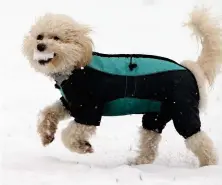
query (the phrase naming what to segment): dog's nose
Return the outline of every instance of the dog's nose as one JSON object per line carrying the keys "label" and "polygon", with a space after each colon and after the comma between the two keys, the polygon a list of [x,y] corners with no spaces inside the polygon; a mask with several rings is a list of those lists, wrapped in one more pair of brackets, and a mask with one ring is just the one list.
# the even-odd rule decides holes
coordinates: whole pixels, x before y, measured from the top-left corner
{"label": "dog's nose", "polygon": [[37,45],[37,49],[41,52],[45,50],[47,48],[45,44],[41,43]]}

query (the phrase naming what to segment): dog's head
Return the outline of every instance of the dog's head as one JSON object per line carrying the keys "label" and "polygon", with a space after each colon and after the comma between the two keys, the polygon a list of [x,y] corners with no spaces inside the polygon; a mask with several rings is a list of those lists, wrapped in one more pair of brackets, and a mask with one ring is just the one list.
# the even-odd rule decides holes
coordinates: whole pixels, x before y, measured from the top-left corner
{"label": "dog's head", "polygon": [[90,30],[87,26],[80,24],[76,22],[71,18],[65,15],[59,14],[46,14],[38,19],[36,23],[32,26],[29,35],[25,36],[23,43],[23,53],[27,58],[31,65],[35,70],[44,74],[49,75],[57,73],[61,73],[72,70],[75,68],[83,67],[89,63],[91,59],[92,53],[92,47],[93,43],[88,34]]}

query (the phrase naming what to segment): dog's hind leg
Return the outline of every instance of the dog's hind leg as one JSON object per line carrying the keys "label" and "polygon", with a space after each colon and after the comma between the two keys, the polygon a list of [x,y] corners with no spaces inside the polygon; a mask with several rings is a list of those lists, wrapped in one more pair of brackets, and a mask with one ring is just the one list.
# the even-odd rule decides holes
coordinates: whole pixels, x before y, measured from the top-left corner
{"label": "dog's hind leg", "polygon": [[153,163],[158,154],[158,146],[161,140],[161,135],[162,131],[166,125],[171,119],[171,114],[170,109],[169,109],[167,104],[162,104],[160,112],[156,112],[146,113],[143,117],[143,121],[142,119],[143,124],[143,128],[141,128],[140,133],[140,135],[139,154],[134,163],[137,164],[148,164]]}
{"label": "dog's hind leg", "polygon": [[65,108],[60,100],[57,101],[53,103],[53,104],[46,107],[41,111],[40,110],[39,116],[37,128],[37,132],[38,132],[41,138],[42,143],[44,146],[50,143],[54,140],[54,135],[57,129],[57,127],[58,123],[64,119],[69,117],[69,113],[68,112]]}
{"label": "dog's hind leg", "polygon": [[198,159],[199,161],[200,166],[213,165],[217,164],[218,159],[216,153],[216,152],[214,149],[212,140],[209,137],[205,132],[201,131],[193,135],[185,140],[186,146],[187,148],[193,152]]}
{"label": "dog's hind leg", "polygon": [[96,132],[96,126],[90,126],[82,124],[76,123],[75,121],[71,121],[67,127],[62,131],[62,138],[61,138],[64,145],[64,146],[72,152],[76,152],[82,154],[88,153],[92,153],[93,151],[93,149],[90,143],[89,142],[90,137]]}
{"label": "dog's hind leg", "polygon": [[186,146],[196,155],[200,162],[200,166],[213,165],[217,164],[217,157],[216,153],[214,149],[213,143],[209,137],[201,130],[201,122],[199,112],[199,103],[200,97],[198,92],[199,90],[196,83],[195,79],[189,75],[182,76],[181,74],[181,78],[176,85],[172,94],[171,101],[172,117],[174,125],[177,131],[185,140]]}

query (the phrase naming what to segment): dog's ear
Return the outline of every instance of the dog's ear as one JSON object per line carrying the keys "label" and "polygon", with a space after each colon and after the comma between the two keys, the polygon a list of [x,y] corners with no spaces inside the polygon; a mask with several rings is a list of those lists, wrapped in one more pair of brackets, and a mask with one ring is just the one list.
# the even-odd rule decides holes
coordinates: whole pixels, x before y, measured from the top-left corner
{"label": "dog's ear", "polygon": [[90,26],[86,25],[81,25],[80,32],[84,34],[85,36],[85,34],[89,34],[92,30]]}
{"label": "dog's ear", "polygon": [[90,26],[81,24],[77,24],[73,27],[74,28],[70,30],[66,30],[65,33],[65,34],[69,35],[72,34],[74,36],[79,36],[88,35],[92,30]]}

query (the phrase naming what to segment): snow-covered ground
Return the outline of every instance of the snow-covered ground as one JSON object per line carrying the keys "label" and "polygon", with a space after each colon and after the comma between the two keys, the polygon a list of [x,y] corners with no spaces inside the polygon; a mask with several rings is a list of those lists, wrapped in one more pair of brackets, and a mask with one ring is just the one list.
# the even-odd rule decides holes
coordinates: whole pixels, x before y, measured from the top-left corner
{"label": "snow-covered ground", "polygon": [[[198,168],[197,159],[185,147],[183,139],[177,134],[171,121],[163,132],[163,138],[159,149],[160,153],[154,164],[149,165],[131,166],[126,165],[128,158],[135,157],[138,140],[138,128],[141,124],[141,115],[135,115],[119,117],[104,117],[96,135],[91,139],[96,153],[86,155],[82,155],[71,153],[64,148],[60,140],[61,129],[65,127],[67,122],[61,123],[54,142],[49,146],[45,148],[41,146],[39,137],[36,133],[36,116],[39,110],[61,96],[54,88],[53,83],[30,68],[20,51],[23,35],[27,32],[35,17],[49,11],[68,14],[80,21],[91,25],[95,31],[91,34],[95,42],[95,49],[100,52],[117,53],[142,53],[162,55],[180,61],[185,58],[195,59],[198,55],[197,45],[190,37],[190,32],[185,28],[181,28],[181,22],[186,16],[187,10],[194,1],[177,1],[169,0],[170,5],[162,0],[158,0],[150,5],[146,1],[126,0],[105,1],[99,0],[78,0],[30,1],[22,0],[18,1],[8,0],[1,4],[1,36],[0,49],[1,62],[0,72],[1,86],[0,107],[1,167],[0,181],[4,185],[50,185],[74,184],[83,185],[109,185],[113,184],[136,185],[140,184],[161,185],[222,185],[222,162],[217,166]],[[210,95],[210,100],[207,112],[201,115],[202,127],[212,138],[218,150],[219,157],[222,158],[222,137],[221,133],[222,127],[222,76],[219,76]],[[176,1],[175,7],[170,6]],[[219,3],[214,5],[218,7]]]}

